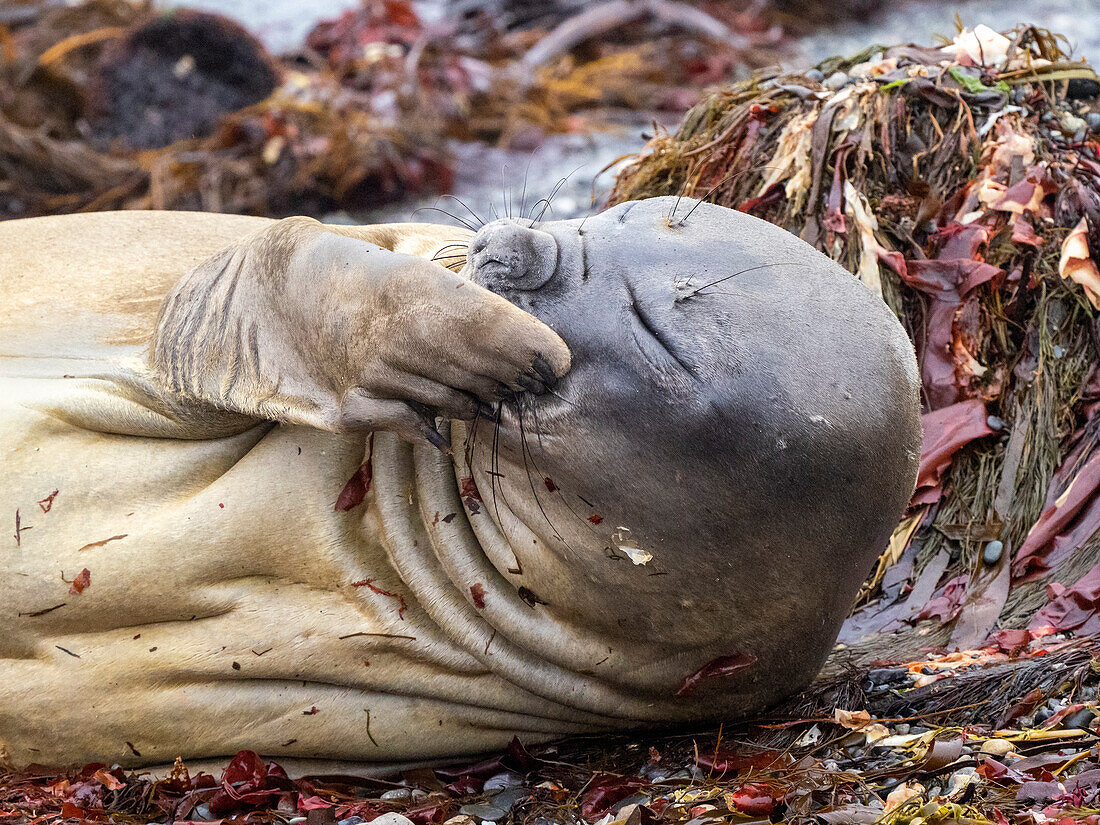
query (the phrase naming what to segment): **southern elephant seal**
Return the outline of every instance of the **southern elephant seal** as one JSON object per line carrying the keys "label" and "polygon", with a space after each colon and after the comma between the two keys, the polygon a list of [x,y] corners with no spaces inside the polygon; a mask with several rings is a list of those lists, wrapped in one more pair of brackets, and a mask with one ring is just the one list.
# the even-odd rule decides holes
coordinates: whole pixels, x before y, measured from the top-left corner
{"label": "southern elephant seal", "polygon": [[[9,630],[0,642],[0,744],[10,764],[100,761],[137,765],[220,757],[247,747],[286,761],[323,759],[389,765],[457,756],[499,747],[516,733],[528,740],[669,721],[714,719],[752,712],[808,683],[824,659],[863,577],[900,516],[914,485],[920,435],[916,366],[911,345],[891,313],[843,269],[784,231],[741,213],[702,203],[683,221],[669,221],[670,198],[621,205],[582,222],[496,221],[472,234],[429,224],[337,229],[304,219],[279,221],[181,213],[118,213],[0,223],[0,293],[9,309],[0,325],[0,430],[5,458],[2,499],[15,528],[0,553],[0,600]],[[463,279],[427,259],[455,253],[468,245]]]}

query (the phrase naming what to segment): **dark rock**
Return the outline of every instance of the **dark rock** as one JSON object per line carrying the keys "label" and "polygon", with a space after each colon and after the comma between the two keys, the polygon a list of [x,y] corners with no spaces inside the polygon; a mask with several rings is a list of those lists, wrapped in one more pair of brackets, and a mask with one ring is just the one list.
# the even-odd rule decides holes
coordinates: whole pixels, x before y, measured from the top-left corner
{"label": "dark rock", "polygon": [[1100,83],[1089,78],[1073,78],[1068,81],[1066,95],[1067,99],[1072,100],[1090,100],[1100,96]]}
{"label": "dark rock", "polygon": [[908,681],[909,673],[906,668],[875,668],[868,671],[867,678],[872,686],[879,686],[902,683]]}
{"label": "dark rock", "polygon": [[156,148],[183,139],[211,135],[224,116],[269,97],[280,79],[276,64],[261,44],[242,27],[222,16],[188,10],[175,10],[138,25],[106,51],[90,83],[86,113],[94,138],[102,145],[117,141],[132,149]]}
{"label": "dark rock", "polygon": [[1073,729],[1077,728],[1087,730],[1092,722],[1096,717],[1092,711],[1086,708],[1083,708],[1066,716],[1062,722],[1062,727],[1066,729]]}

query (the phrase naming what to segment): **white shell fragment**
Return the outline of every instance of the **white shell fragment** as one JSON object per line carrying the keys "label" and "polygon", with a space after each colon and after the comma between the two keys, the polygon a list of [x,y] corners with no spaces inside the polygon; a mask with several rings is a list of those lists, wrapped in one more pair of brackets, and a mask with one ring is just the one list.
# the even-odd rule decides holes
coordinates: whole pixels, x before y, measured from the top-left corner
{"label": "white shell fragment", "polygon": [[652,554],[640,548],[637,544],[630,536],[630,532],[629,528],[621,526],[615,531],[614,540],[616,548],[626,555],[635,565],[644,565],[653,559]]}

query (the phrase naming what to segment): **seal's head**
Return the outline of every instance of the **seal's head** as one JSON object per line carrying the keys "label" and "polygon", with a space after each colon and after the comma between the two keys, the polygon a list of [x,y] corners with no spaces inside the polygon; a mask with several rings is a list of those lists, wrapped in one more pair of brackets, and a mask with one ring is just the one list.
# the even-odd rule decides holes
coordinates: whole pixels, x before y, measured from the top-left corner
{"label": "seal's head", "polygon": [[[649,639],[656,650],[692,648],[697,662],[741,662],[712,687],[715,709],[760,705],[802,685],[816,672],[874,559],[884,547],[913,490],[920,447],[918,383],[914,352],[903,329],[879,297],[828,258],[773,224],[715,205],[670,197],[625,203],[583,221],[494,221],[471,240],[466,270],[473,279],[546,322],[570,345],[573,367],[553,391],[506,406],[497,433],[486,423],[471,448],[471,466],[483,495],[533,533],[560,563],[524,572],[541,599],[562,606],[578,582],[596,582],[607,597],[569,617],[626,639]],[[656,665],[637,677],[657,691],[683,686],[676,674]],[[705,697],[709,688],[692,685],[691,691]]]}

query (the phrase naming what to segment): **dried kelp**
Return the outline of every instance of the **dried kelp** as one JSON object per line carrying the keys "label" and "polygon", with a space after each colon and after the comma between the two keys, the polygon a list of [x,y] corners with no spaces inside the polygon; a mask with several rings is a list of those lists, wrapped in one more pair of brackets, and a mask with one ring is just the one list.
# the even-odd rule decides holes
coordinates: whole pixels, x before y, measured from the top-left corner
{"label": "dried kelp", "polygon": [[[720,90],[690,112],[674,134],[660,134],[619,178],[612,201],[660,195],[700,197],[763,217],[794,232],[848,268],[895,311],[918,347],[926,430],[918,490],[911,508],[841,637],[847,648],[832,660],[907,657],[928,646],[975,647],[996,627],[1021,628],[1054,596],[1049,583],[1074,584],[1100,561],[1097,437],[1097,271],[1092,257],[1100,242],[1100,153],[1096,74],[1064,51],[1064,40],[1030,26],[1002,35],[980,26],[942,47],[874,47],[849,59],[832,59],[803,74],[768,73]],[[1083,615],[1098,608],[1092,589],[1083,585],[1066,595]]]}

